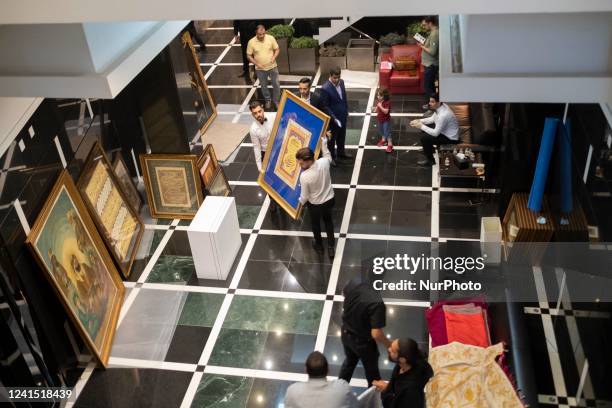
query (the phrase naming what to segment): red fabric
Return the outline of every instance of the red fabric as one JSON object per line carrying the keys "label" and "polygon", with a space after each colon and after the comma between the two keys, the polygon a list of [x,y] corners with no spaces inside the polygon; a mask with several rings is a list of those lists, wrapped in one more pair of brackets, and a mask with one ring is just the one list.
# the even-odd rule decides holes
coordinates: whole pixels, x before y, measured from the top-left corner
{"label": "red fabric", "polygon": [[483,347],[488,347],[490,344],[487,333],[488,331],[482,313],[478,314],[465,314],[446,311],[444,312],[447,336],[448,343],[455,341],[465,344]]}
{"label": "red fabric", "polygon": [[380,109],[377,109],[377,119],[379,123],[386,122],[384,121],[389,121],[391,117],[391,102],[389,101],[382,101],[380,102],[383,108],[388,109],[388,111],[385,115]]}
{"label": "red fabric", "polygon": [[440,301],[436,303],[430,308],[425,311],[428,328],[431,338],[431,347],[435,347],[449,343],[447,336],[446,325],[443,307],[445,305],[461,305],[469,303],[472,303],[476,306],[481,306],[485,314],[488,306],[487,305],[482,298],[475,298],[471,299],[451,300]]}

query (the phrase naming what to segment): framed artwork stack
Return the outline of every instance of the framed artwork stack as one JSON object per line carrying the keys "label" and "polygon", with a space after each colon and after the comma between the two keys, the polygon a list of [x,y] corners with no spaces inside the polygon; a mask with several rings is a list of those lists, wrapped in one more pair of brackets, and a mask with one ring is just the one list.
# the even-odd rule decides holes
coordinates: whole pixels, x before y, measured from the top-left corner
{"label": "framed artwork stack", "polygon": [[127,166],[122,157],[122,152],[116,152],[112,164],[113,170],[127,198],[133,209],[137,212],[140,210],[142,203],[141,197],[131,177]]}
{"label": "framed artwork stack", "polygon": [[212,144],[208,144],[204,149],[202,153],[198,158],[197,163],[197,167],[199,171],[202,183],[205,189],[210,185],[219,167],[218,161]]}
{"label": "framed artwork stack", "polygon": [[41,212],[35,222],[27,238],[26,243],[52,286],[84,341],[102,365],[107,366],[111,347],[125,290],[115,265],[75,185],[67,171],[63,170],[55,184]]}
{"label": "framed artwork stack", "polygon": [[113,170],[112,166],[100,144],[96,142],[90,152],[80,177],[77,183],[77,187],[90,214],[110,252],[125,278],[129,277],[130,270],[138,248],[144,230],[144,226],[137,213],[132,207],[120,183]]}

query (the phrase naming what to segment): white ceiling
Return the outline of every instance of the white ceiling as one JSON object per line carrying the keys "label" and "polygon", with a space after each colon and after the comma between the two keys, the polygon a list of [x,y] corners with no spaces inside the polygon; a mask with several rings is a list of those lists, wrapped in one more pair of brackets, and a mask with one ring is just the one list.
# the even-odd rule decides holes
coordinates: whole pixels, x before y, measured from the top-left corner
{"label": "white ceiling", "polygon": [[304,18],[344,16],[350,11],[350,15],[373,16],[420,15],[433,14],[491,14],[526,13],[589,12],[612,11],[612,0],[437,0],[433,1],[413,0],[387,0],[383,1],[359,0],[337,0],[310,7],[302,1],[272,0],[255,1],[251,0],[236,0],[223,2],[215,0],[103,0],[55,0],[51,1],[31,0],[2,0],[0,15],[0,24],[55,23],[70,23],[103,21],[172,20],[240,19],[267,18]]}

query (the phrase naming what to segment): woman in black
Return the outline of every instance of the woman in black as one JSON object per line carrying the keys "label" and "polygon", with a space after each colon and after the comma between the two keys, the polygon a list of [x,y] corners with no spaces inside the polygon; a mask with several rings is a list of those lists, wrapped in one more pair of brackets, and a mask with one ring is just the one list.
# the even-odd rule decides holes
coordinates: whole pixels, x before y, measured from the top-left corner
{"label": "woman in black", "polygon": [[383,407],[388,408],[420,408],[425,407],[425,403],[424,388],[426,384],[433,375],[433,370],[429,364],[425,359],[416,342],[412,339],[408,338],[394,340],[388,350],[390,360],[396,363],[389,382],[383,381],[374,381],[373,383],[382,394]]}

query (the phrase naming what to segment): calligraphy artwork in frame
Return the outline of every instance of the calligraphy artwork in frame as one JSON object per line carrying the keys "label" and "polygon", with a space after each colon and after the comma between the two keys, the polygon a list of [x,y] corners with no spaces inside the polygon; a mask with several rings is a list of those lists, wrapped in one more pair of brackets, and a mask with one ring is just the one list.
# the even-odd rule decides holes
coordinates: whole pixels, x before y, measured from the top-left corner
{"label": "calligraphy artwork in frame", "polygon": [[299,182],[301,169],[295,157],[296,152],[301,148],[308,147],[314,151],[316,159],[319,155],[321,139],[327,129],[329,117],[325,114],[284,89],[268,144],[262,169],[258,179],[259,185],[294,219],[298,219],[302,206],[299,201],[301,189]]}
{"label": "calligraphy artwork in frame", "polygon": [[183,49],[184,49],[190,85],[192,92],[192,98],[198,124],[200,131],[202,135],[210,125],[217,115],[216,105],[213,97],[206,83],[205,77],[200,66],[200,62],[192,42],[189,32],[184,32],[182,36]]}
{"label": "calligraphy artwork in frame", "polygon": [[113,339],[125,289],[113,261],[106,248],[68,172],[63,169],[29,234],[26,243],[58,296],[84,341],[103,366],[107,366]]}
{"label": "calligraphy artwork in frame", "polygon": [[151,214],[152,218],[166,218],[193,219],[203,201],[203,196],[199,172],[196,165],[197,159],[196,155],[173,154],[140,154],[140,160]]}
{"label": "calligraphy artwork in frame", "polygon": [[96,142],[93,146],[85,163],[84,168],[77,183],[77,187],[103,239],[124,277],[128,278],[144,229],[144,226],[137,213],[130,204],[127,196],[124,192],[119,180],[115,175],[112,165],[106,155],[100,144]]}
{"label": "calligraphy artwork in frame", "polygon": [[123,159],[121,152],[116,152],[114,158],[112,165],[113,166],[113,170],[119,181],[124,192],[133,208],[137,213],[140,209],[142,204],[142,200],[137,188],[132,179],[127,166]]}
{"label": "calligraphy artwork in frame", "polygon": [[207,144],[202,153],[199,157],[197,161],[197,167],[199,171],[202,183],[204,188],[208,188],[216,172],[219,167],[217,158],[212,144]]}

